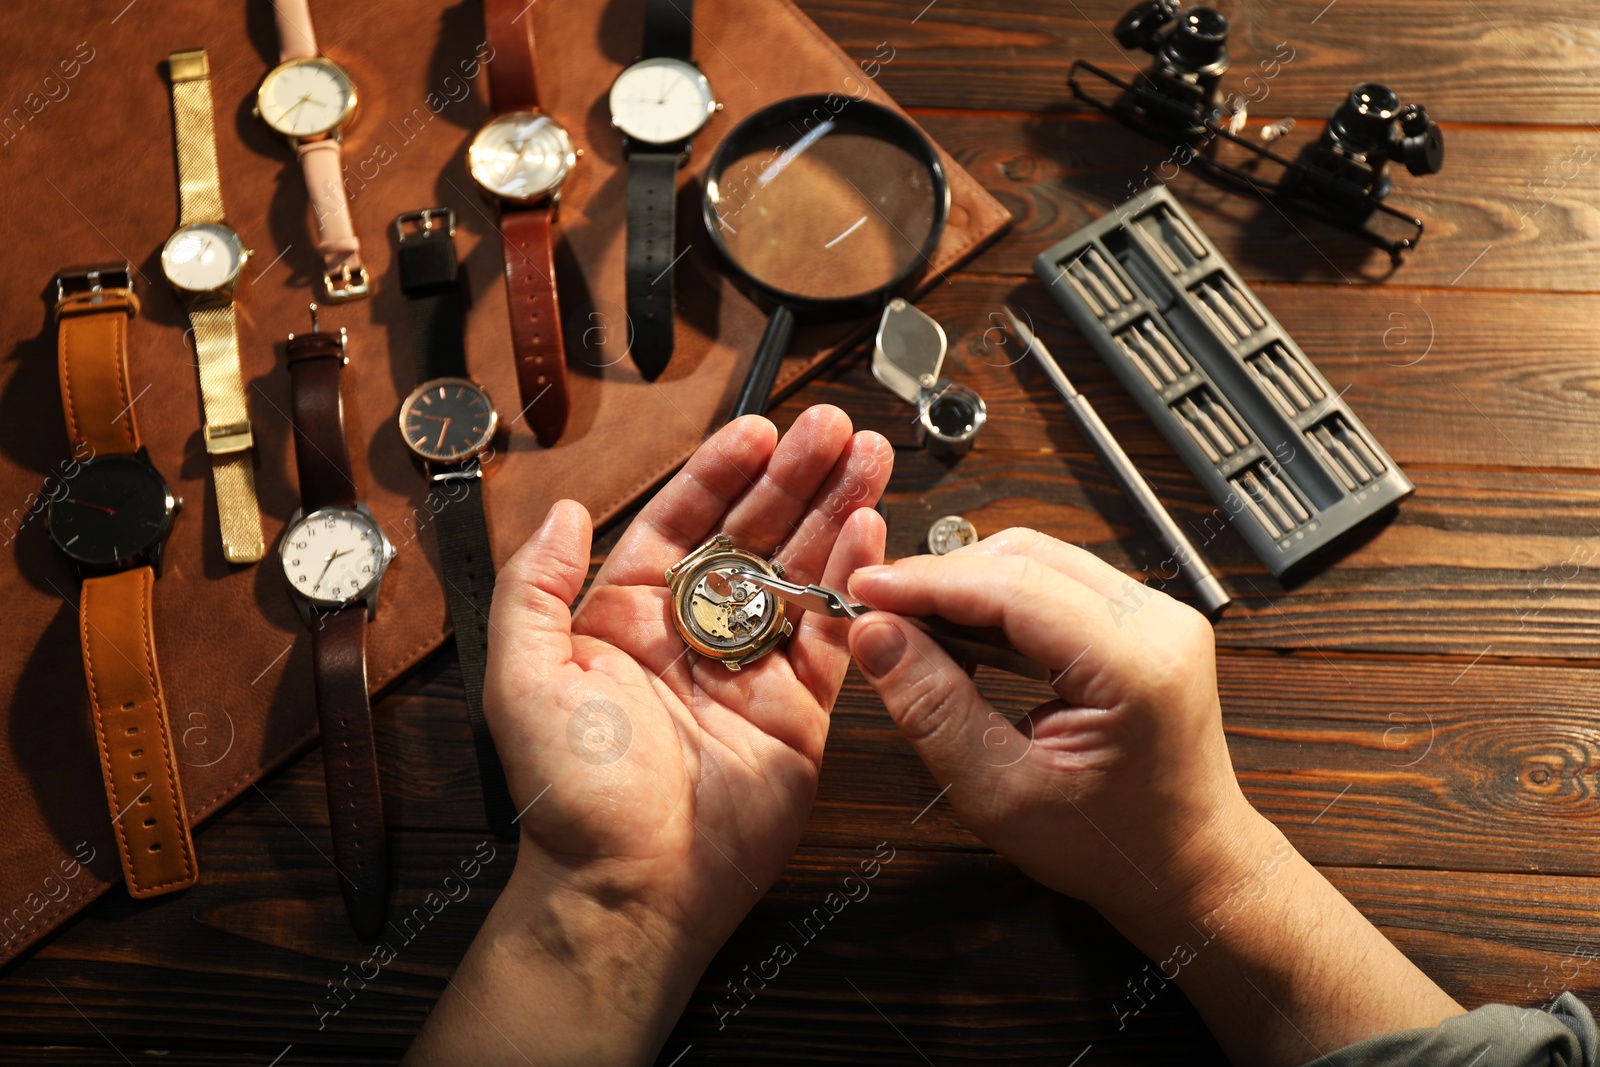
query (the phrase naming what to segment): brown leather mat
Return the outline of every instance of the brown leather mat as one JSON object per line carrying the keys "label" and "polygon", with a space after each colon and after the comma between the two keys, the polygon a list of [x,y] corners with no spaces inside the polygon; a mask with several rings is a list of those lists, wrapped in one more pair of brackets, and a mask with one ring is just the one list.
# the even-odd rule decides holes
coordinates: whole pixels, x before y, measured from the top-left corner
{"label": "brown leather mat", "polygon": [[[0,690],[10,694],[7,726],[0,738],[0,964],[11,959],[121,878],[90,728],[76,629],[77,577],[48,543],[39,494],[68,452],[56,381],[55,331],[45,290],[57,267],[130,258],[139,270],[143,311],[128,328],[136,411],[151,457],[185,500],[155,592],[157,646],[191,819],[200,821],[302,747],[315,733],[309,641],[276,565],[275,541],[297,504],[282,345],[287,331],[304,331],[319,266],[303,183],[289,148],[250,115],[255,88],[278,54],[269,3],[164,2],[97,5],[97,15],[41,19],[37,3],[3,5],[0,28],[12,49],[0,101],[5,256],[0,259],[0,591]],[[641,49],[643,0],[533,3],[543,98],[585,152],[561,200],[557,258],[573,395],[572,417],[559,444],[543,450],[519,421],[490,465],[487,493],[497,559],[510,554],[559,496],[581,499],[600,520],[614,514],[681,463],[728,408],[766,321],[765,309],[723,277],[699,219],[700,174],[717,143],[747,113],[803,91],[882,95],[857,66],[786,0],[700,0],[694,53],[726,106],[699,136],[680,182],[677,354],[659,381],[645,384],[623,354],[625,171],[605,102],[611,80]],[[413,382],[406,308],[392,268],[396,214],[438,204],[456,209],[459,247],[472,296],[467,345],[473,373],[513,418],[517,396],[501,272],[501,241],[464,165],[465,145],[486,114],[487,81],[474,59],[485,36],[480,3],[427,0],[395,8],[312,2],[320,47],[352,72],[362,104],[344,147],[354,220],[378,290],[369,301],[323,310],[322,328],[348,327],[347,416],[358,485],[399,551],[386,577],[369,647],[370,685],[380,689],[441,644],[449,629],[424,484],[393,423]],[[185,318],[159,271],[158,251],[179,215],[164,57],[193,46],[209,50],[226,215],[255,251],[239,287],[240,343],[256,438],[268,558],[254,567],[232,568],[222,559]],[[920,285],[968,257],[1009,223],[1006,211],[947,157],[953,195],[950,226]],[[800,330],[780,386],[833,355],[858,323]]]}

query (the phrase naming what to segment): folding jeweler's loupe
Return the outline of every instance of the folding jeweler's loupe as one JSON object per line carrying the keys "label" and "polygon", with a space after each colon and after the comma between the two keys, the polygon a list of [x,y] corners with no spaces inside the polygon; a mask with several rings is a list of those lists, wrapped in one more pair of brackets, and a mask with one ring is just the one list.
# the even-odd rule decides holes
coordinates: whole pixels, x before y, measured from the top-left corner
{"label": "folding jeweler's loupe", "polygon": [[966,454],[986,421],[986,405],[974,390],[938,377],[947,351],[947,338],[939,323],[903,299],[895,298],[886,305],[876,337],[872,365],[873,376],[898,397],[917,408],[917,441],[939,458],[958,458]]}

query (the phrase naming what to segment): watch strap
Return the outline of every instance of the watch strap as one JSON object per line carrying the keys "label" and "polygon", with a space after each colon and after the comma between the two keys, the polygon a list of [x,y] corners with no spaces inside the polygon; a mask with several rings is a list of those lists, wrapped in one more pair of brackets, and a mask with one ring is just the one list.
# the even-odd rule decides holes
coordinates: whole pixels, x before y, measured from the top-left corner
{"label": "watch strap", "polygon": [[138,899],[188,888],[198,880],[197,863],[184,803],[173,741],[154,651],[152,611],[153,570],[147,566],[84,579],[80,597],[80,642],[107,801],[129,894]]}
{"label": "watch strap", "polygon": [[180,226],[203,222],[221,222],[224,218],[214,130],[208,61],[205,49],[173,52],[168,60],[174,121],[180,196]]}
{"label": "watch strap", "polygon": [[487,39],[494,61],[488,64],[491,101],[496,113],[539,109],[539,100],[536,73],[536,60],[531,11],[532,5],[521,0],[484,0],[484,14]]}
{"label": "watch strap", "polygon": [[367,607],[357,602],[337,611],[315,613],[312,619],[314,679],[325,766],[325,782],[333,847],[333,860],[348,915],[358,935],[367,940],[378,936],[385,917],[388,868],[381,792],[368,696],[365,648]]}
{"label": "watch strap", "polygon": [[[459,281],[459,264],[453,238],[453,227],[432,222],[435,217],[451,217],[447,208],[406,214],[396,220],[400,230],[397,255],[400,284],[408,304],[417,383],[440,377],[467,377],[467,364],[464,343],[464,319]],[[407,231],[402,224],[407,221],[419,221],[421,226]]]}
{"label": "watch strap", "polygon": [[484,715],[483,700],[491,601],[496,580],[480,477],[459,479],[464,494],[439,510],[436,519],[446,599],[454,632],[488,824],[496,835],[507,840],[516,836],[515,810],[498,753]]}
{"label": "watch strap", "polygon": [[369,279],[360,254],[360,242],[354,231],[352,216],[344,184],[341,141],[331,136],[320,140],[298,143],[296,150],[314,217],[319,249],[323,258],[324,289],[329,299],[337,302],[367,296],[370,291]]}
{"label": "watch strap", "polygon": [[666,57],[689,61],[692,55],[693,31],[693,0],[647,0],[645,15],[644,58]]}
{"label": "watch strap", "polygon": [[675,344],[673,267],[675,262],[675,203],[677,174],[681,152],[651,152],[634,150],[628,155],[627,226],[625,276],[627,313],[631,329],[630,355],[647,381],[658,377],[670,360]]}
{"label": "watch strap", "polygon": [[140,440],[133,409],[135,397],[130,392],[126,348],[127,320],[137,308],[131,290],[105,290],[95,293],[82,293],[65,299],[57,306],[58,336],[58,375],[67,431],[75,454],[80,445],[87,445],[91,455],[131,455],[139,450]]}
{"label": "watch strap", "polygon": [[309,10],[309,0],[273,0],[272,4],[278,36],[280,63],[295,59],[312,57],[319,53]]}
{"label": "watch strap", "polygon": [[565,427],[570,410],[564,348],[556,288],[552,230],[553,210],[547,206],[516,209],[506,206],[501,212],[506,282],[514,357],[523,411],[539,442],[548,448],[556,443]]}
{"label": "watch strap", "polygon": [[341,389],[342,371],[347,361],[341,333],[313,332],[294,336],[287,344],[288,368],[291,380],[291,418],[295,447],[295,456],[303,510],[307,514],[325,507],[355,507],[356,491],[344,426]]}
{"label": "watch strap", "polygon": [[190,306],[189,315],[196,353],[204,419],[203,436],[211,460],[224,553],[230,563],[247,563],[261,560],[265,550],[253,468],[253,436],[240,369],[236,309],[230,300],[216,300]]}

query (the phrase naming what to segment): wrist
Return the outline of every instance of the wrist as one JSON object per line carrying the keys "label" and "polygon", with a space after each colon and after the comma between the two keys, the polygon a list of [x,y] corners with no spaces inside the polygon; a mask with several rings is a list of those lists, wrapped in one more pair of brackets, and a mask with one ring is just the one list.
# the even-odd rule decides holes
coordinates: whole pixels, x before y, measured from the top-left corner
{"label": "wrist", "polygon": [[459,1062],[464,1050],[476,1050],[478,1062],[521,1062],[521,1056],[543,1065],[651,1064],[718,946],[705,944],[648,904],[575,877],[558,877],[525,841],[511,877],[411,1051],[408,1063]]}
{"label": "wrist", "polygon": [[1240,793],[1227,802],[1216,806],[1157,875],[1159,886],[1149,897],[1131,906],[1101,907],[1104,916],[1138,947],[1148,953],[1168,949],[1174,936],[1210,938],[1244,907],[1263,898],[1284,868],[1300,857],[1278,828],[1253,808]]}

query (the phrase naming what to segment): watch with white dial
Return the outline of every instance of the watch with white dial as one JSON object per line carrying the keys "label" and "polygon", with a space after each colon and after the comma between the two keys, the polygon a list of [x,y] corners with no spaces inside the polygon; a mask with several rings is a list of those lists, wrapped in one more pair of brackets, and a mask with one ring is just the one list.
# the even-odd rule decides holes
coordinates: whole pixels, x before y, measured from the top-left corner
{"label": "watch with white dial", "polygon": [[732,573],[745,568],[781,579],[784,573],[781,566],[734,547],[728,535],[719,534],[664,573],[671,596],[673,623],[685,642],[698,653],[721,662],[730,670],[737,670],[771,651],[792,629],[783,599]]}
{"label": "watch with white dial", "polygon": [[323,265],[323,287],[327,298],[336,302],[366,297],[371,291],[343,182],[342,136],[356,111],[358,99],[354,83],[342,67],[318,53],[307,0],[273,0],[280,50],[280,63],[265,76],[257,92],[254,114],[288,141],[299,159],[314,218]]}
{"label": "watch with white dial", "polygon": [[217,158],[207,55],[203,49],[172,53],[168,59],[180,194],[180,224],[165,243],[160,256],[163,273],[186,306],[192,329],[203,407],[205,447],[210,456],[224,556],[231,563],[252,563],[262,558],[265,550],[254,478],[253,436],[240,369],[234,289],[250,252],[224,217]]}
{"label": "watch with white dial", "polygon": [[365,656],[366,626],[376,607],[381,580],[396,551],[364,503],[358,500],[343,421],[341,377],[347,361],[345,332],[319,332],[313,303],[311,333],[290,336],[286,347],[291,386],[291,415],[301,502],[280,540],[279,555],[290,594],[311,630],[315,687],[322,740],[334,861],[348,916],[360,937],[375,938],[383,926],[388,876],[386,845],[377,760],[371,725]]}
{"label": "watch with white dial", "polygon": [[540,107],[533,29],[535,12],[522,0],[484,0],[487,38],[495,59],[488,66],[493,115],[475,134],[467,151],[470,175],[499,205],[512,344],[522,409],[540,444],[555,445],[565,427],[569,410],[568,385],[555,275],[552,232],[561,188],[581,154],[564,128]]}
{"label": "watch with white dial", "polygon": [[675,221],[677,171],[688,155],[690,141],[720,107],[705,76],[692,62],[693,0],[647,0],[643,57],[620,73],[608,94],[612,125],[621,133],[629,167],[627,203],[626,304],[631,330],[630,353],[644,378],[654,381],[667,366],[675,345],[673,268],[676,262]]}

